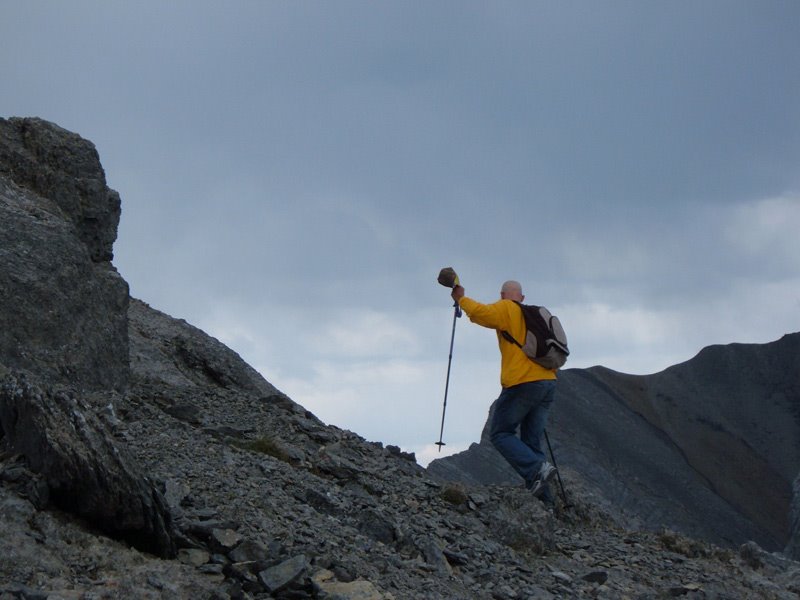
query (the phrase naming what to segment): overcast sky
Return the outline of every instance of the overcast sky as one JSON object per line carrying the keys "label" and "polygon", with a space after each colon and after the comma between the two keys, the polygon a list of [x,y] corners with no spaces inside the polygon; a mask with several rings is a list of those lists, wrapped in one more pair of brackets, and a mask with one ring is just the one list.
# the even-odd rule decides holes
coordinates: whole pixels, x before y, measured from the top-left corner
{"label": "overcast sky", "polygon": [[[453,314],[449,292],[435,282],[440,267],[454,266],[470,297],[493,302],[504,279],[519,279],[529,302],[546,305],[563,320],[573,352],[568,367],[602,365],[626,373],[649,374],[689,359],[707,344],[767,342],[800,330],[800,1],[426,1],[156,2],[0,0],[0,116],[39,116],[82,135],[96,144],[110,185],[121,194],[123,209],[114,262],[137,298],[205,330],[237,351],[273,384],[326,421],[375,441],[399,445],[427,463],[438,439]],[[462,319],[457,324],[442,456],[478,441],[489,404],[499,393],[499,361],[494,333]]]}

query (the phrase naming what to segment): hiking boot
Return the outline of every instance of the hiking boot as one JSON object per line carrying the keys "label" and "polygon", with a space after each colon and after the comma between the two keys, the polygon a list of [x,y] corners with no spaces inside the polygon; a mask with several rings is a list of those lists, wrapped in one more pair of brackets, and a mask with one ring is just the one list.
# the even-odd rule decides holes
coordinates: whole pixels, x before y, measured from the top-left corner
{"label": "hiking boot", "polygon": [[532,485],[531,490],[534,496],[539,497],[544,490],[548,482],[553,479],[557,472],[557,469],[547,461],[543,462],[538,474]]}

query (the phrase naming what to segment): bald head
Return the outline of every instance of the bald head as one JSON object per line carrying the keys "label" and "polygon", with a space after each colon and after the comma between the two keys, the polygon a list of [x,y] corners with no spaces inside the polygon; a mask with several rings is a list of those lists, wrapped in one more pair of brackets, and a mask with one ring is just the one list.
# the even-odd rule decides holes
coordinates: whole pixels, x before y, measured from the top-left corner
{"label": "bald head", "polygon": [[507,299],[519,302],[524,301],[524,296],[522,292],[521,284],[519,282],[512,280],[504,282],[501,288],[500,295],[501,299]]}

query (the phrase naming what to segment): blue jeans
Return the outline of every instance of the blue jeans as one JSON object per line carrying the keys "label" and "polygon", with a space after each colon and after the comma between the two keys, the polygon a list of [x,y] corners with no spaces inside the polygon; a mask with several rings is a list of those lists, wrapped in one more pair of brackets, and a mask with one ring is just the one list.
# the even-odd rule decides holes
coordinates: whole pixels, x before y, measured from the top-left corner
{"label": "blue jeans", "polygon": [[[547,456],[540,445],[545,428],[548,414],[555,397],[556,380],[542,380],[521,384],[503,389],[495,404],[495,409],[490,428],[490,439],[495,447],[512,467],[525,481],[530,488]],[[544,496],[551,497],[548,489]]]}

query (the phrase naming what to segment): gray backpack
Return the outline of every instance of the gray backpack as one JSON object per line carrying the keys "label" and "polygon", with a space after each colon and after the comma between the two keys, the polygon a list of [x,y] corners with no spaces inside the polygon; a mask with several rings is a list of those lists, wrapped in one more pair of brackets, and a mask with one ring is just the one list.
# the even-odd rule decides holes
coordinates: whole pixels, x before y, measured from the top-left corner
{"label": "gray backpack", "polygon": [[502,334],[505,339],[521,348],[524,353],[533,361],[542,366],[549,369],[559,369],[564,365],[570,352],[569,352],[566,334],[559,319],[542,306],[526,305],[516,302],[521,309],[526,326],[526,338],[524,343],[520,343],[504,330]]}

